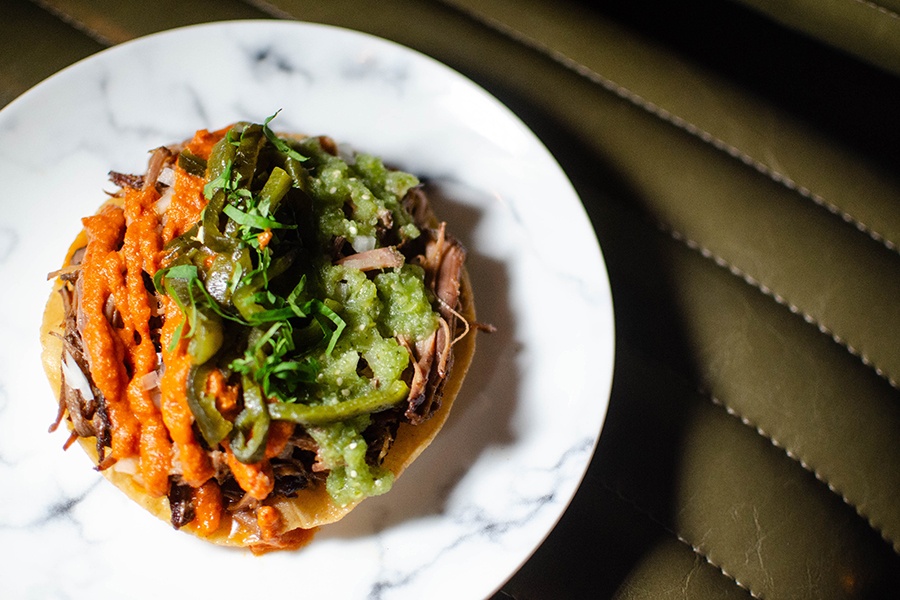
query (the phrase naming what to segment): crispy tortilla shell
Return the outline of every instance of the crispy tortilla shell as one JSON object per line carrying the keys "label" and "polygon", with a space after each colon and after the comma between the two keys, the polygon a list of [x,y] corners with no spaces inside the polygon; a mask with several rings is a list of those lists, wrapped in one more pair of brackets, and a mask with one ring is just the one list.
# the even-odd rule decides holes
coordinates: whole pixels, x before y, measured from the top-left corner
{"label": "crispy tortilla shell", "polygon": [[[211,535],[202,537],[207,541],[226,546],[248,547],[257,552],[301,546],[308,542],[317,527],[338,521],[348,514],[359,502],[340,507],[334,503],[322,484],[311,489],[301,490],[292,498],[282,497],[264,501],[280,510],[282,519],[281,534],[274,539],[262,539],[255,524],[231,518],[224,511],[220,527]],[[453,364],[444,385],[441,406],[430,419],[418,425],[401,423],[394,442],[383,464],[398,478],[433,440],[445,423],[471,362],[475,347],[474,327],[453,346]],[[54,393],[58,398],[62,383],[62,341],[64,310],[62,299],[58,291],[63,282],[58,279],[46,305],[40,332],[43,368]],[[135,477],[114,465],[103,470],[103,475],[129,497],[158,518],[168,522],[171,516],[168,498],[151,496]],[[475,323],[474,299],[468,274],[464,269],[461,278],[460,313],[468,323]],[[98,460],[95,438],[78,438],[79,443],[96,466]],[[68,265],[75,250],[85,245],[86,239],[83,231],[72,245],[64,263]],[[192,525],[188,524],[183,529],[198,534]]]}

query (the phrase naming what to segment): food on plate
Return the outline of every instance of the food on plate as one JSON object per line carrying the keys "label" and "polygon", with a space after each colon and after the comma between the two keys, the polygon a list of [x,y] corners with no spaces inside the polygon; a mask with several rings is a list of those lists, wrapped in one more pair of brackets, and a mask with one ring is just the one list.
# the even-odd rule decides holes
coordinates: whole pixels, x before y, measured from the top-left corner
{"label": "food on plate", "polygon": [[432,440],[444,424],[474,352],[474,302],[466,270],[464,248],[434,216],[423,188],[413,175],[388,168],[375,156],[348,152],[329,138],[274,133],[268,118],[264,123],[241,123],[216,131],[200,130],[187,142],[153,150],[144,175],[109,173],[117,189],[95,214],[86,218],[59,271],[45,311],[41,334],[45,371],[60,400],[54,428],[65,421],[71,432],[65,447],[78,441],[109,480],[154,514],[211,542],[263,551],[301,546],[318,527],[341,519],[364,498],[382,494]]}

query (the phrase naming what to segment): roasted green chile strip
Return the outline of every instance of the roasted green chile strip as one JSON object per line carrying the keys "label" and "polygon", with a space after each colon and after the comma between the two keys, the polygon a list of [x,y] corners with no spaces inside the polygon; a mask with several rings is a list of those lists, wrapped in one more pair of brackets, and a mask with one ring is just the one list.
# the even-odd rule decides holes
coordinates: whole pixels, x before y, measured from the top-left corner
{"label": "roasted green chile strip", "polygon": [[[249,188],[253,182],[260,151],[262,145],[266,140],[263,135],[262,126],[258,124],[249,124],[242,129],[235,152],[233,175],[236,179],[235,184],[240,187]],[[229,144],[229,138],[227,137],[220,143]]]}
{"label": "roasted green chile strip", "polygon": [[194,416],[198,427],[203,437],[210,446],[214,447],[221,442],[231,433],[233,426],[217,409],[214,397],[206,393],[206,385],[209,374],[215,367],[210,363],[192,367],[188,380],[187,399],[189,408]]}
{"label": "roasted green chile strip", "polygon": [[271,418],[260,388],[250,377],[244,376],[242,381],[244,408],[235,420],[233,434],[230,445],[233,454],[239,461],[248,464],[258,462],[264,457]]}
{"label": "roasted green chile strip", "polygon": [[290,421],[305,426],[324,425],[382,411],[391,408],[405,399],[409,391],[408,386],[402,381],[396,380],[386,389],[373,391],[339,403],[328,405],[315,405],[293,404],[278,402],[269,405],[269,415],[276,420]]}
{"label": "roasted green chile strip", "polygon": [[222,213],[227,201],[226,192],[220,189],[215,192],[203,212],[202,221],[203,243],[215,252],[223,253],[234,253],[240,249],[240,242],[232,237],[224,235],[220,228],[219,223],[222,217]]}
{"label": "roasted green chile strip", "polygon": [[201,177],[205,177],[207,170],[207,161],[186,149],[179,154],[177,162],[178,166],[185,170],[188,173],[194,176]]}
{"label": "roasted green chile strip", "polygon": [[293,183],[290,175],[283,169],[279,167],[274,167],[265,184],[259,194],[260,203],[259,201],[260,211],[265,215],[272,215],[278,209],[278,205],[290,189]]}

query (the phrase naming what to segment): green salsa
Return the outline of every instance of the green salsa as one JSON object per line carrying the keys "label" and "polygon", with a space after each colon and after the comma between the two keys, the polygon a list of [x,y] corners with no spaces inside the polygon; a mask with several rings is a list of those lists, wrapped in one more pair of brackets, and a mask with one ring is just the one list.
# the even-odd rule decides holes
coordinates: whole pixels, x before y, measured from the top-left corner
{"label": "green salsa", "polygon": [[391,227],[404,239],[412,239],[420,235],[410,216],[401,206],[401,201],[407,191],[420,183],[416,177],[405,172],[388,170],[379,158],[364,154],[356,155],[349,164],[344,157],[332,155],[323,149],[318,139],[309,137],[298,145],[298,150],[309,157],[304,164],[308,178],[304,177],[305,189],[313,200],[315,213],[318,219],[317,227],[320,243],[327,244],[339,236],[351,242],[375,236],[377,225],[390,215]]}

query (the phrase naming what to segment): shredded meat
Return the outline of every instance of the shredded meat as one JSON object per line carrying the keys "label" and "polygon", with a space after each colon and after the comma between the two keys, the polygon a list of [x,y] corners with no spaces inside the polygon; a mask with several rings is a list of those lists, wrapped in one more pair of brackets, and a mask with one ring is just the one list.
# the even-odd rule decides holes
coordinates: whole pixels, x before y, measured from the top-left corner
{"label": "shredded meat", "polygon": [[287,458],[273,459],[271,462],[275,479],[274,493],[286,497],[294,497],[297,492],[315,484],[314,478],[308,465],[312,459],[312,456],[298,456],[296,459],[293,455]]}
{"label": "shredded meat", "polygon": [[432,212],[426,194],[421,186],[416,186],[408,191],[402,202],[403,207],[411,216],[413,220],[420,228],[427,227],[432,216]]}
{"label": "shredded meat", "polygon": [[387,411],[373,414],[371,424],[363,433],[364,438],[367,444],[367,463],[375,465],[380,465],[387,454],[396,436],[402,416],[402,410],[392,409]]}
{"label": "shredded meat", "polygon": [[413,371],[408,398],[408,407],[405,413],[406,419],[414,424],[424,421],[429,411],[430,406],[425,406],[429,395],[428,384],[434,358],[437,332],[412,346],[408,340],[401,338],[400,343],[404,346],[410,355]]}
{"label": "shredded meat", "polygon": [[425,272],[425,283],[437,300],[437,309],[440,314],[439,326],[432,336],[413,345],[407,340],[398,340],[410,353],[413,371],[407,408],[404,414],[405,419],[414,425],[423,422],[439,410],[444,383],[453,363],[452,348],[458,325],[461,278],[466,252],[460,242],[446,233],[446,224],[441,222],[437,229],[429,226],[433,216],[426,194],[419,188],[413,188],[404,199],[404,206],[411,214],[423,233],[411,261],[422,266]]}
{"label": "shredded meat", "polygon": [[175,157],[175,153],[172,149],[165,147],[159,147],[152,152],[148,165],[148,170],[143,179],[141,189],[147,189],[156,185],[160,174],[165,165],[173,161]]}
{"label": "shredded meat", "polygon": [[179,483],[172,478],[170,482],[168,497],[171,513],[171,523],[176,529],[180,528],[194,520],[195,516],[195,509],[192,502],[193,488],[187,484]]}
{"label": "shredded meat", "polygon": [[96,437],[96,447],[100,462],[104,461],[106,449],[111,443],[110,422],[104,397],[91,378],[88,358],[85,353],[79,328],[78,307],[78,292],[80,288],[80,271],[76,270],[69,273],[67,277],[68,281],[59,290],[63,302],[64,322],[64,331],[61,337],[63,345],[63,361],[81,371],[90,388],[91,397],[86,398],[80,389],[73,387],[67,382],[63,371],[59,402],[60,407],[58,417],[52,428],[56,428],[66,412],[69,416],[75,433],[81,437]]}
{"label": "shredded meat", "polygon": [[455,318],[459,301],[460,287],[460,279],[466,255],[464,248],[455,239],[449,238],[446,242],[444,250],[438,264],[434,289],[440,305],[438,309],[442,316],[450,322]]}
{"label": "shredded meat", "polygon": [[121,188],[143,189],[144,184],[144,176],[135,174],[127,174],[114,171],[110,171],[108,175],[111,182]]}
{"label": "shredded meat", "polygon": [[176,148],[160,147],[153,151],[148,166],[148,170],[146,174],[128,174],[110,170],[108,174],[110,182],[121,188],[129,188],[139,190],[148,188],[157,185],[159,176],[165,166],[173,162],[176,154]]}

